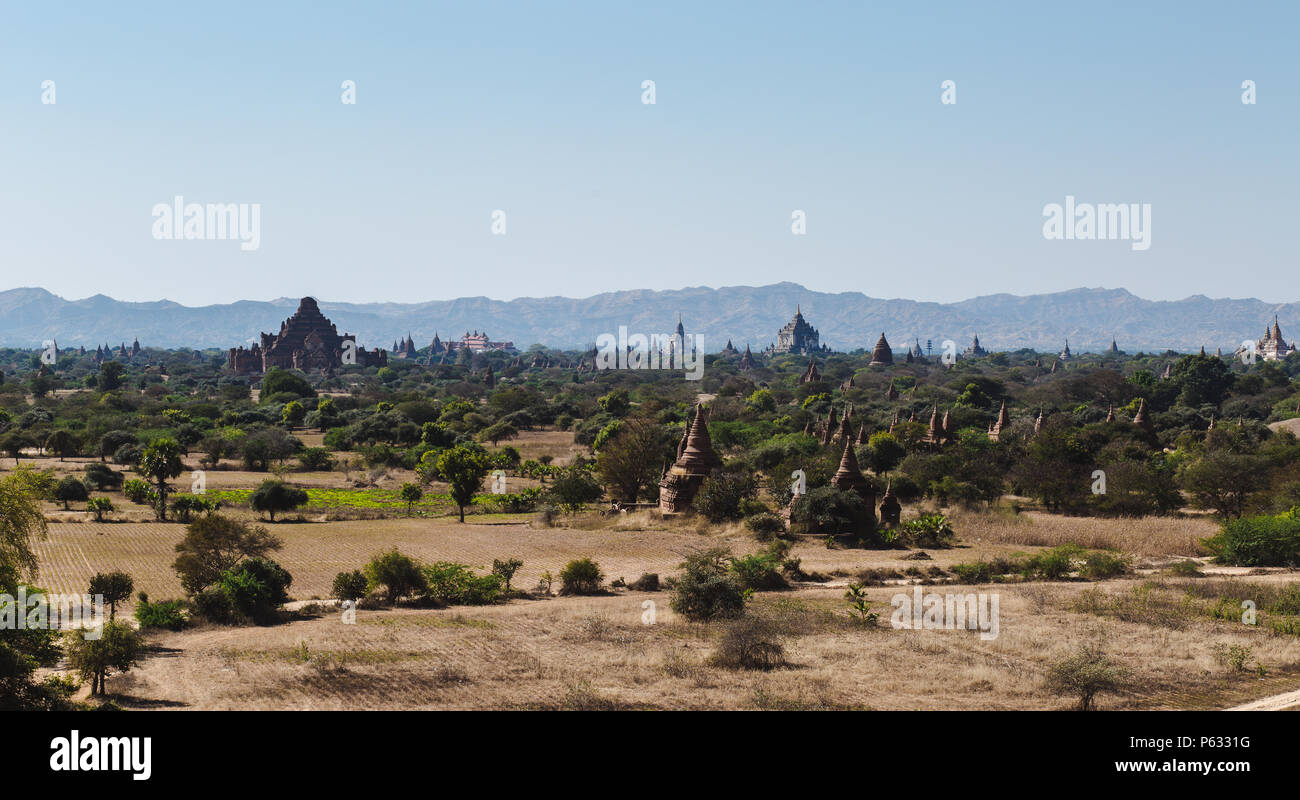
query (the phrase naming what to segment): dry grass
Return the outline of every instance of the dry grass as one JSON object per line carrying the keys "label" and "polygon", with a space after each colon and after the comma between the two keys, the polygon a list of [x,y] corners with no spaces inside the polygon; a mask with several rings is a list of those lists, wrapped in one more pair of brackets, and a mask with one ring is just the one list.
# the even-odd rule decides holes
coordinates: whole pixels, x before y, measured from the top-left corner
{"label": "dry grass", "polygon": [[1190,556],[1201,555],[1200,541],[1218,532],[1218,525],[1207,517],[1150,517],[1135,519],[1111,519],[1057,516],[1039,512],[1027,512],[1023,514],[954,512],[950,516],[961,539],[968,544],[992,544],[1051,547],[1071,543],[1093,549],[1111,549],[1146,557]]}

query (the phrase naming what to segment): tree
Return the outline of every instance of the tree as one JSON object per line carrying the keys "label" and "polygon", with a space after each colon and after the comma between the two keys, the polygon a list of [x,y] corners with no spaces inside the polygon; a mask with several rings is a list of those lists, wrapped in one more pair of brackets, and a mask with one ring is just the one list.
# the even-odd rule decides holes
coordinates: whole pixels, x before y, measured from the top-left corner
{"label": "tree", "polygon": [[88,593],[93,596],[102,594],[103,600],[110,608],[110,620],[115,619],[116,605],[130,597],[134,589],[133,580],[129,574],[119,571],[114,571],[107,573],[96,573],[89,582]]}
{"label": "tree", "polygon": [[451,497],[458,506],[460,522],[464,523],[464,510],[472,501],[489,469],[488,461],[482,448],[459,445],[440,454],[437,463],[438,474],[449,483]]}
{"label": "tree", "polygon": [[366,576],[358,569],[351,572],[339,572],[333,581],[332,590],[333,596],[341,600],[349,600],[354,601],[366,596],[368,589],[368,582]]}
{"label": "tree", "polygon": [[601,447],[596,460],[596,467],[603,483],[622,502],[635,503],[639,497],[652,498],[656,492],[663,462],[670,454],[669,439],[663,426],[649,420],[637,418],[624,420],[618,432]]}
{"label": "tree", "polygon": [[117,361],[106,361],[99,366],[98,387],[101,391],[108,392],[117,390],[121,385],[121,379],[126,370],[125,365]]}
{"label": "tree", "polygon": [[1179,485],[1190,494],[1196,507],[1215,510],[1222,518],[1241,517],[1251,495],[1267,486],[1268,477],[1265,459],[1259,456],[1215,449],[1183,465],[1179,475]]}
{"label": "tree", "polygon": [[67,652],[70,665],[84,678],[91,680],[91,695],[101,695],[105,694],[105,680],[111,669],[124,673],[137,663],[142,644],[141,636],[128,624],[111,621],[105,623],[99,638],[88,638],[91,631],[83,629],[72,631],[68,636]]}
{"label": "tree", "polygon": [[0,579],[7,575],[17,578],[25,577],[34,581],[38,573],[38,563],[31,546],[34,539],[42,539],[46,536],[47,526],[40,499],[49,489],[50,478],[28,467],[17,469],[0,480]]}
{"label": "tree", "polygon": [[232,569],[244,558],[259,558],[282,548],[282,541],[260,526],[254,527],[244,522],[210,513],[187,524],[184,538],[175,547],[178,556],[173,565],[181,580],[182,586],[189,594],[196,594],[219,580],[222,573]]}
{"label": "tree", "polygon": [[518,435],[518,430],[511,422],[503,420],[494,423],[481,431],[478,435],[478,440],[490,442],[493,446],[497,445],[499,441],[513,439]]}
{"label": "tree", "polygon": [[78,478],[71,476],[66,476],[56,486],[54,492],[54,499],[63,503],[63,508],[67,510],[71,501],[84,501],[88,499],[89,493],[85,484]]}
{"label": "tree", "polygon": [[105,497],[92,497],[87,502],[87,510],[95,514],[95,522],[103,522],[105,513],[112,513],[115,509],[110,499]]}
{"label": "tree", "polygon": [[1082,646],[1075,654],[1052,665],[1047,675],[1047,688],[1055,694],[1077,697],[1077,710],[1089,711],[1097,695],[1105,693],[1120,693],[1126,690],[1129,677],[1129,671],[1105,655],[1099,644],[1091,643]]}
{"label": "tree", "polygon": [[882,431],[874,434],[869,438],[866,453],[866,463],[869,468],[878,475],[893,471],[907,454],[903,445],[890,433]]}
{"label": "tree", "polygon": [[125,445],[133,445],[137,443],[135,435],[127,431],[115,430],[104,434],[100,439],[98,452],[101,462],[113,455]]}
{"label": "tree", "polygon": [[59,456],[59,460],[63,461],[66,456],[76,456],[79,444],[78,438],[68,430],[59,429],[51,432],[45,441],[45,447],[47,451],[52,452]]}
{"label": "tree", "polygon": [[757,491],[757,480],[751,472],[716,472],[703,480],[694,500],[694,508],[714,523],[730,520],[740,520],[743,516],[742,507],[743,501],[755,498]]}
{"label": "tree", "polygon": [[597,501],[602,495],[601,486],[587,470],[577,467],[570,467],[558,473],[549,488],[549,496],[557,505],[568,513],[576,513],[587,503]]}
{"label": "tree", "polygon": [[296,426],[301,425],[307,413],[303,404],[299,401],[295,400],[290,402],[285,405],[282,411],[282,421],[289,426]]}
{"label": "tree", "polygon": [[369,589],[373,590],[383,586],[389,603],[393,603],[401,598],[422,592],[428,587],[424,573],[413,559],[394,549],[375,556],[364,568]]}
{"label": "tree", "polygon": [[182,461],[182,448],[174,439],[160,438],[145,448],[136,469],[141,474],[155,483],[156,493],[156,515],[161,522],[166,520],[166,508],[167,480],[179,476],[185,467]]}
{"label": "tree", "polygon": [[278,368],[271,368],[263,378],[259,396],[259,400],[264,402],[275,395],[286,393],[295,395],[300,398],[316,397],[316,393],[306,378],[288,371]]}
{"label": "tree", "polygon": [[408,517],[411,513],[413,503],[418,502],[423,496],[423,491],[418,483],[403,483],[400,492],[402,498],[407,502],[408,508]]}
{"label": "tree", "polygon": [[217,506],[216,502],[194,494],[183,494],[176,497],[172,502],[170,507],[180,522],[189,523],[192,517],[197,514],[216,510]]}
{"label": "tree", "polygon": [[276,511],[289,511],[302,506],[308,502],[308,495],[306,491],[286,484],[281,481],[268,479],[261,484],[254,492],[250,498],[250,507],[255,511],[269,513],[270,522],[274,522]]}
{"label": "tree", "polygon": [[506,560],[494,559],[492,567],[492,573],[501,577],[504,583],[505,589],[509,591],[512,578],[519,568],[523,566],[523,561],[517,558],[511,558]]}
{"label": "tree", "polygon": [[23,449],[35,446],[30,438],[18,431],[10,431],[0,438],[0,450],[10,457],[14,458],[16,467],[19,463],[19,459]]}

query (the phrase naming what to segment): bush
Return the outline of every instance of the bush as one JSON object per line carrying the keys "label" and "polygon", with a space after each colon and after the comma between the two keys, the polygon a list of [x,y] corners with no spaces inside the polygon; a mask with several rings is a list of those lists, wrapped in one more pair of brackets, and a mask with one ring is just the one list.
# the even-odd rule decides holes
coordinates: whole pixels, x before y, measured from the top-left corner
{"label": "bush", "polygon": [[366,596],[368,589],[368,582],[366,577],[359,569],[351,572],[339,572],[334,579],[331,592],[334,597],[343,600],[356,600]]}
{"label": "bush", "polygon": [[744,501],[753,499],[757,492],[757,482],[752,474],[735,472],[720,472],[706,478],[701,484],[693,503],[694,508],[714,523],[741,519],[743,515],[742,508]]}
{"label": "bush", "polygon": [[1102,580],[1126,574],[1132,569],[1129,559],[1125,555],[1101,551],[1095,551],[1086,555],[1080,571],[1080,576],[1093,580]]}
{"label": "bush", "polygon": [[84,479],[87,484],[97,490],[102,491],[115,489],[121,486],[125,479],[123,474],[102,463],[94,462],[85,465],[84,469],[85,475]]}
{"label": "bush", "polygon": [[468,566],[452,562],[437,562],[423,568],[427,588],[425,592],[428,598],[439,605],[485,605],[494,603],[501,599],[505,583],[501,575],[476,576]]}
{"label": "bush", "polygon": [[1086,711],[1092,707],[1096,696],[1105,693],[1122,693],[1126,688],[1129,677],[1128,671],[1105,655],[1098,644],[1085,644],[1073,655],[1055,663],[1050,667],[1047,678],[1047,688],[1055,694],[1077,697],[1077,710]]}
{"label": "bush", "polygon": [[94,513],[96,522],[102,522],[105,514],[110,513],[116,510],[110,499],[105,497],[92,497],[87,502],[87,510]]}
{"label": "bush", "polygon": [[136,479],[130,479],[124,481],[123,490],[124,496],[132,503],[143,505],[150,505],[154,502],[155,494],[155,490],[149,484],[142,480]]}
{"label": "bush", "polygon": [[216,510],[217,502],[192,494],[182,494],[175,497],[170,505],[171,509],[181,523],[189,523],[193,515]]}
{"label": "bush", "polygon": [[604,576],[598,565],[589,558],[571,560],[560,572],[560,577],[562,585],[560,594],[565,595],[575,594],[580,595],[594,594],[600,591]]}
{"label": "bush", "polygon": [[784,520],[779,515],[771,513],[762,513],[746,518],[745,523],[746,528],[753,532],[759,541],[768,541],[786,532]]}
{"label": "bush", "polygon": [[950,547],[956,537],[948,519],[943,514],[924,514],[901,524],[898,530],[898,537],[909,546],[937,548]]}
{"label": "bush", "polygon": [[673,585],[671,603],[672,610],[686,618],[695,621],[702,621],[739,616],[743,612],[746,593],[735,576],[729,569],[730,552],[724,548],[714,548],[689,555],[682,565],[683,573]]}
{"label": "bush", "polygon": [[277,609],[288,601],[287,588],[293,580],[288,572],[271,559],[253,558],[240,562],[236,568],[224,573],[214,590],[226,597],[229,611],[224,611],[219,614],[229,620],[232,615],[235,621],[252,621],[262,625],[275,621]]}
{"label": "bush", "polygon": [[790,586],[780,572],[780,559],[769,553],[763,553],[732,558],[729,565],[730,572],[734,575],[742,590],[751,590],[755,591],[785,589]]}
{"label": "bush", "polygon": [[640,577],[628,585],[629,589],[637,591],[644,591],[655,592],[660,591],[660,581],[658,573],[643,573]]}
{"label": "bush", "polygon": [[311,472],[318,471],[329,471],[333,469],[334,459],[328,449],[318,447],[316,448],[307,448],[297,456],[303,470]]}
{"label": "bush", "polygon": [[844,491],[831,487],[820,487],[798,497],[792,505],[791,521],[807,526],[813,534],[870,536],[876,528],[874,512],[857,493]]}
{"label": "bush", "polygon": [[392,603],[402,598],[425,593],[427,586],[425,575],[415,560],[394,549],[374,557],[364,568],[369,590],[384,587],[388,601]]}
{"label": "bush", "polygon": [[160,601],[155,603],[149,601],[146,593],[140,592],[138,596],[138,603],[134,611],[134,616],[142,629],[165,629],[175,631],[183,629],[188,622],[184,610],[185,603],[181,600]]}
{"label": "bush", "polygon": [[766,617],[759,615],[747,615],[729,622],[726,627],[717,649],[709,661],[714,665],[730,669],[769,670],[785,665],[784,648],[780,639],[779,627]]}
{"label": "bush", "polygon": [[1217,535],[1204,541],[1204,545],[1213,553],[1219,563],[1241,566],[1293,566],[1300,562],[1300,509],[1293,509],[1282,514],[1239,518],[1225,523]]}

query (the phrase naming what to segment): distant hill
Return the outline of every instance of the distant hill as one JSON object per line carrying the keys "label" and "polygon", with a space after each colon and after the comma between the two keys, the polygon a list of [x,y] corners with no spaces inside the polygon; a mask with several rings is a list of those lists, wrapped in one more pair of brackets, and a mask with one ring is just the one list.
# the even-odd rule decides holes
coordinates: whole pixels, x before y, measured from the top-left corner
{"label": "distant hill", "polygon": [[[787,282],[760,287],[694,287],[670,291],[631,290],[578,298],[548,297],[501,301],[480,297],[418,303],[341,303],[318,297],[320,307],[342,332],[355,333],[365,347],[387,347],[410,332],[421,348],[437,333],[444,339],[456,339],[469,330],[486,331],[493,340],[509,340],[522,350],[535,343],[564,348],[591,346],[598,335],[627,325],[630,333],[670,333],[680,314],[687,332],[703,334],[706,351],[719,351],[729,339],[740,350],[748,343],[756,350],[768,346],[799,305],[806,319],[821,332],[822,342],[839,351],[872,347],[882,331],[897,351],[917,339],[938,349],[946,338],[965,348],[976,334],[988,350],[1059,350],[1068,338],[1073,351],[1101,351],[1114,339],[1125,352],[1205,349],[1232,352],[1245,338],[1258,339],[1277,313],[1286,339],[1300,333],[1300,304],[1271,304],[1255,299],[1213,299],[1198,295],[1175,301],[1148,301],[1121,289],[1080,289],[1032,296],[990,295],[950,304],[872,298],[857,292],[821,293]],[[274,333],[298,305],[297,297],[188,308],[168,300],[132,304],[100,295],[68,301],[38,287],[0,291],[0,346],[35,348],[49,338],[64,346],[129,343],[137,337],[145,347],[226,348],[250,341],[263,331]]]}

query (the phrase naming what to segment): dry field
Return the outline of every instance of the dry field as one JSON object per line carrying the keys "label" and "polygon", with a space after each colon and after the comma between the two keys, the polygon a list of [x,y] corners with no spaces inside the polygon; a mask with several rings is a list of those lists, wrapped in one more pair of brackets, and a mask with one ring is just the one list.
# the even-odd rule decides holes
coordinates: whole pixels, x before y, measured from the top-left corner
{"label": "dry field", "polygon": [[[203,626],[180,632],[149,632],[149,653],[134,671],[108,679],[117,703],[133,708],[222,709],[626,708],[631,709],[1053,709],[1070,705],[1043,688],[1048,667],[1086,641],[1098,641],[1132,673],[1134,692],[1100,699],[1105,708],[1220,708],[1300,688],[1300,639],[1195,613],[1179,586],[1196,580],[1161,576],[1162,565],[1202,554],[1197,542],[1216,531],[1214,521],[1201,517],[1106,520],[1003,511],[983,513],[953,511],[950,515],[960,540],[955,547],[927,550],[928,560],[914,560],[915,551],[828,549],[819,538],[801,539],[793,550],[804,571],[826,580],[755,597],[753,611],[781,620],[788,666],[767,672],[734,671],[710,664],[722,627],[685,622],[671,612],[668,594],[619,591],[602,596],[528,599],[491,607],[361,610],[350,625],[331,607],[276,626],[233,628]],[[485,572],[497,557],[523,560],[513,585],[527,590],[574,558],[588,556],[600,563],[607,579],[675,575],[685,553],[722,544],[740,555],[762,548],[740,525],[711,526],[693,519],[666,520],[647,512],[605,517],[591,512],[544,526],[532,515],[473,515],[465,525],[435,509],[426,516],[351,520],[313,510],[267,527],[285,541],[275,558],[294,575],[290,593],[298,602],[328,597],[335,573],[360,568],[374,553],[394,547],[423,561],[457,561]],[[893,630],[890,597],[911,587],[876,585],[866,593],[881,618],[871,627],[850,620],[844,587],[864,570],[926,572],[955,564],[1036,551],[1067,543],[1130,554],[1142,575],[1096,583],[1072,581],[929,587],[925,591],[997,593],[1000,599],[1000,636],[988,642],[971,632]],[[118,510],[110,523],[89,523],[87,512],[46,504],[50,536],[37,544],[42,586],[61,593],[81,593],[93,573],[120,568],[155,600],[181,596],[181,587],[171,566],[184,526],[152,521],[152,512],[111,493]],[[549,454],[562,464],[579,451],[568,432],[528,432],[512,443],[527,459]],[[243,472],[232,462],[205,474],[209,490],[253,488],[268,474]],[[343,473],[292,473],[287,479],[305,488],[338,489],[349,485]],[[39,467],[78,475],[87,459],[23,458]],[[1249,649],[1249,670],[1226,667],[1222,654],[1233,643]],[[1221,570],[1239,581],[1294,582],[1294,574],[1243,575],[1247,570]],[[392,490],[415,476],[401,469],[376,476],[379,489]],[[647,600],[655,605],[653,625],[643,622]],[[254,520],[248,509],[228,508],[222,512]],[[1142,588],[1153,579],[1166,588]]]}
{"label": "dry field", "polygon": [[[1069,704],[1042,688],[1048,666],[1086,640],[1099,639],[1134,673],[1134,694],[1101,700],[1103,707],[1126,709],[1217,708],[1295,688],[1300,670],[1300,645],[1294,637],[1269,637],[1223,623],[1193,622],[1181,629],[1106,619],[1070,610],[1070,599],[1085,587],[1064,585],[1001,587],[1001,636],[990,642],[968,632],[891,630],[887,625],[891,588],[871,589],[870,596],[884,612],[878,625],[866,629],[847,619],[839,590],[820,588],[762,595],[755,608],[785,620],[792,633],[785,640],[789,665],[769,672],[731,671],[707,663],[717,644],[718,628],[676,619],[662,593],[519,601],[504,606],[439,610],[359,611],[355,624],[344,624],[338,612],[270,628],[211,628],[153,635],[153,654],[134,672],[110,679],[109,687],[127,707],[194,709],[852,709],[1059,709]],[[1247,643],[1269,676],[1235,672],[1216,659],[1216,645]],[[655,624],[643,623],[646,600],[655,603]],[[1131,581],[1106,586],[1106,592],[1128,592]]]}

